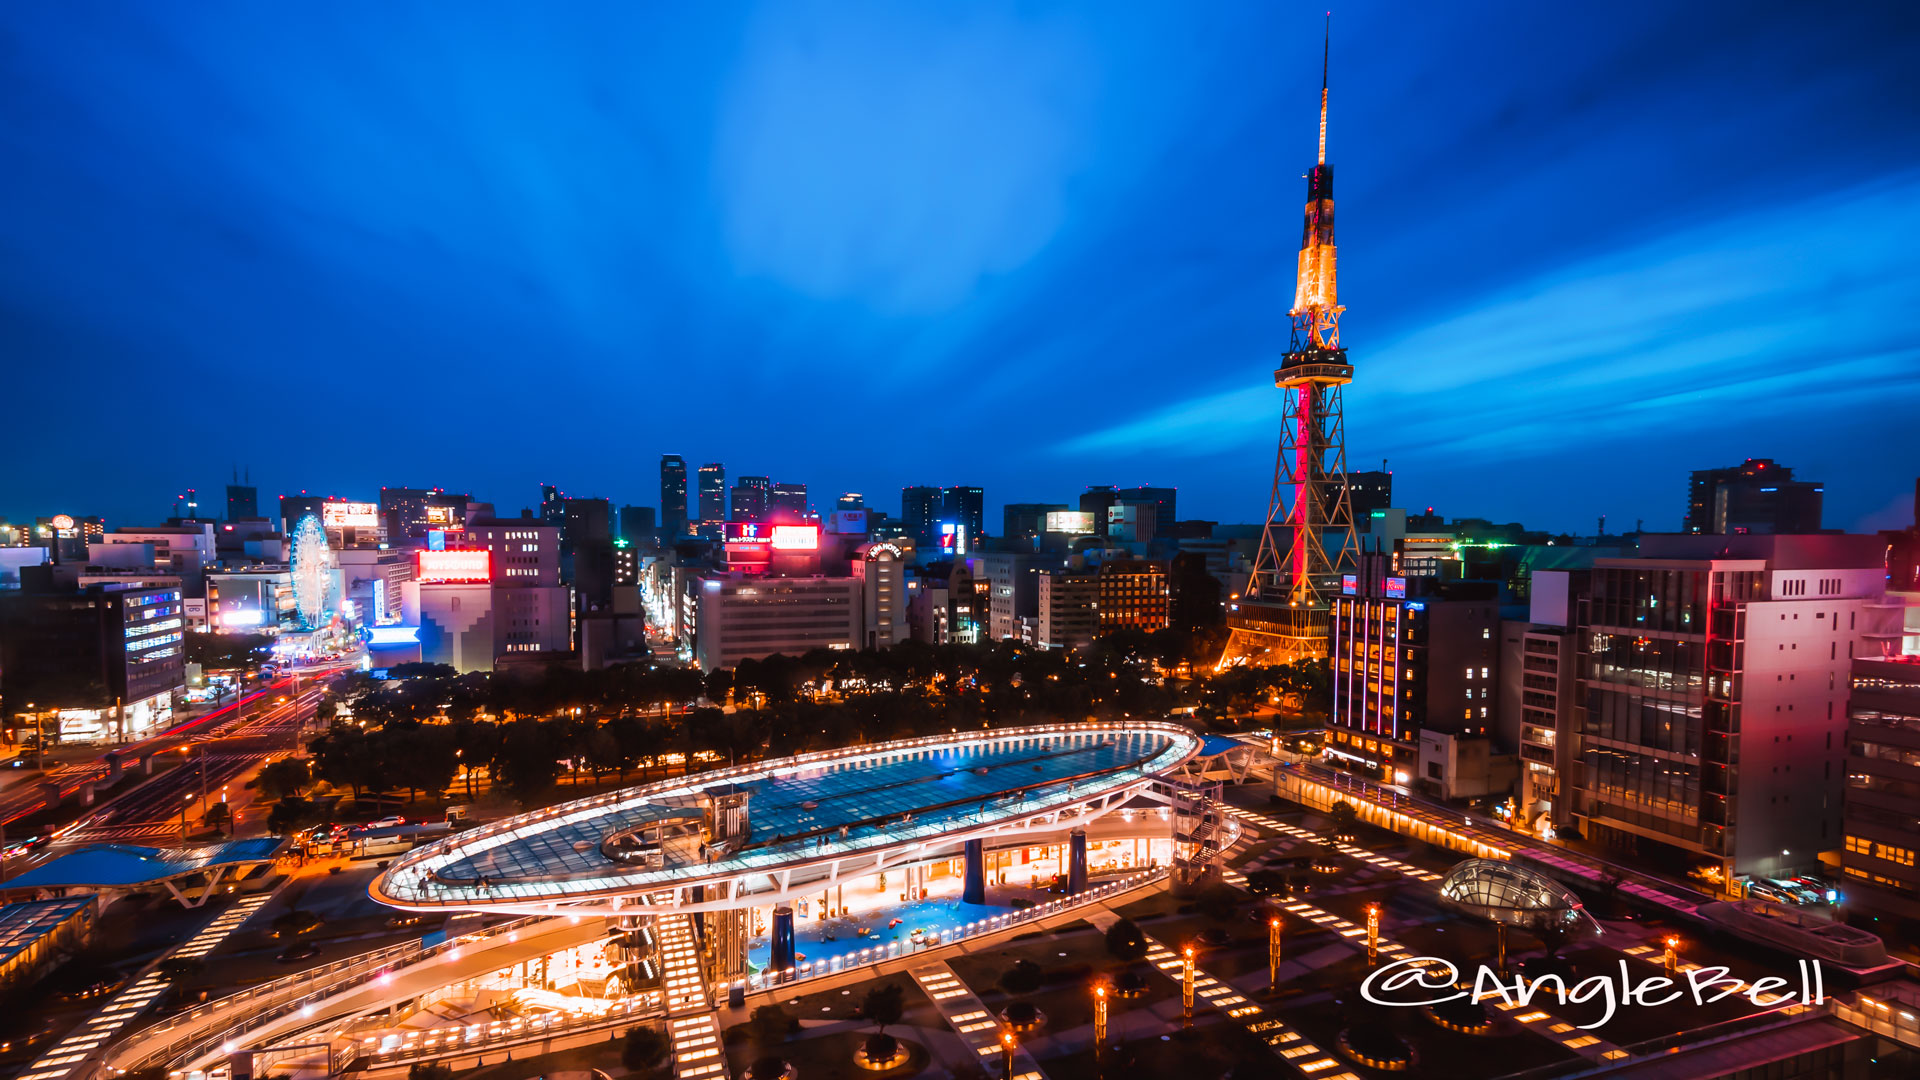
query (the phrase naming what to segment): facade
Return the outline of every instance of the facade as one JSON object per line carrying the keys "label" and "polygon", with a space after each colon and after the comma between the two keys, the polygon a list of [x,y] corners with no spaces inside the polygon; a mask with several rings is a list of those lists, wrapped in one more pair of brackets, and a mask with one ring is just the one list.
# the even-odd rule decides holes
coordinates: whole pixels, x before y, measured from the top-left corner
{"label": "facade", "polygon": [[534,586],[555,587],[561,585],[560,560],[561,531],[559,526],[546,524],[529,516],[521,519],[484,519],[476,521],[468,533],[467,542],[490,551],[493,582],[505,588]]}
{"label": "facade", "polygon": [[213,523],[192,525],[136,527],[122,527],[103,535],[101,541],[106,544],[151,544],[153,549],[153,565],[157,571],[180,577],[185,596],[196,599],[205,597],[205,572],[218,564],[217,543]]}
{"label": "facade", "polygon": [[807,487],[804,483],[781,481],[774,484],[767,497],[767,512],[769,519],[791,523],[803,521],[809,516]]}
{"label": "facade", "polygon": [[1109,508],[1106,535],[1113,544],[1146,544],[1159,537],[1155,508],[1151,504],[1129,503],[1120,503]]}
{"label": "facade", "polygon": [[858,649],[864,642],[864,577],[793,576],[787,577],[725,573],[696,574],[697,622],[694,657],[703,670],[730,668],[747,659],[761,659],[777,653],[796,656],[817,648]]}
{"label": "facade", "polygon": [[417,620],[421,662],[448,664],[460,673],[493,670],[496,654],[496,630],[493,613],[493,586],[485,582],[467,583],[430,582],[410,584],[409,592],[417,596]]}
{"label": "facade", "polygon": [[396,544],[406,541],[425,538],[430,531],[458,528],[464,521],[467,504],[472,500],[468,494],[450,494],[441,489],[419,489],[382,487],[379,503],[379,512],[388,542]]}
{"label": "facade", "polygon": [[1796,534],[1818,533],[1821,529],[1823,485],[1817,482],[1795,481],[1790,467],[1781,466],[1769,458],[1748,459],[1739,466],[1695,471],[1691,474],[1687,511],[1682,530],[1691,534],[1734,534],[1741,533]]}
{"label": "facade", "polygon": [[[1392,472],[1384,469],[1375,471],[1350,471],[1346,478],[1354,522],[1364,529],[1376,511],[1384,511],[1393,507],[1392,496]],[[1330,502],[1337,497],[1337,493],[1327,492],[1324,497]]]}
{"label": "facade", "polygon": [[1920,663],[1912,658],[1856,658],[1850,666],[1851,696],[1848,713],[1846,773],[1841,861],[1849,907],[1894,915],[1906,919],[1920,919],[1920,866],[1915,862],[1920,843],[1915,824],[1920,822]]}
{"label": "facade", "polygon": [[1009,541],[1031,542],[1041,537],[1047,531],[1047,514],[1055,512],[1064,512],[1070,508],[1065,504],[1053,503],[1008,503],[1003,508],[1003,526],[1002,537]]}
{"label": "facade", "polygon": [[709,530],[715,530],[726,521],[726,467],[720,463],[708,463],[699,468],[697,478],[697,491],[699,520],[702,527]]}
{"label": "facade", "polygon": [[937,546],[937,530],[942,507],[942,496],[939,488],[928,486],[909,486],[902,489],[901,527],[904,533],[912,538],[922,550],[931,550]]}
{"label": "facade", "polygon": [[681,455],[662,455],[660,466],[660,504],[661,526],[669,539],[676,538],[687,532],[688,514],[688,494],[686,465]]}
{"label": "facade", "polygon": [[299,620],[293,573],[285,564],[261,566],[214,572],[206,575],[206,606],[208,627],[215,632],[255,632],[274,633],[295,627]]}
{"label": "facade", "polygon": [[769,495],[772,485],[769,476],[741,476],[736,479],[732,492],[728,520],[734,522],[758,522],[766,519]]}
{"label": "facade", "polygon": [[1092,515],[1093,534],[1105,538],[1108,534],[1109,512],[1118,500],[1117,489],[1110,485],[1105,486],[1090,486],[1079,496],[1078,505],[1080,512]]}
{"label": "facade", "polygon": [[226,491],[226,521],[238,521],[258,517],[258,489],[249,483],[227,484]]}
{"label": "facade", "polygon": [[346,548],[334,552],[340,568],[344,595],[352,603],[362,622],[368,625],[384,625],[401,621],[403,583],[412,579],[415,564],[410,551],[374,548]]}
{"label": "facade", "polygon": [[495,586],[491,598],[494,632],[493,659],[512,653],[565,652],[571,649],[569,592],[563,587],[532,588]]}
{"label": "facade", "polygon": [[906,640],[910,637],[906,581],[908,560],[900,548],[887,542],[866,546],[857,566],[863,580],[864,628],[864,648],[887,648]]}
{"label": "facade", "polygon": [[641,506],[624,505],[619,509],[618,522],[618,536],[631,545],[643,545],[652,541],[656,528],[656,517],[654,508]]}
{"label": "facade", "polygon": [[158,576],[90,585],[74,591],[26,592],[0,598],[0,670],[7,674],[0,688],[0,708],[12,726],[18,717],[31,715],[30,724],[68,741],[125,742],[158,730],[170,723],[175,698],[185,687],[184,646],[184,599],[179,579]]}
{"label": "facade", "polygon": [[[1494,587],[1486,583],[1459,583],[1452,588],[1395,575],[1391,559],[1369,556],[1332,604],[1328,647],[1333,697],[1325,753],[1333,764],[1393,783],[1411,784],[1449,798],[1498,789],[1500,772],[1511,768],[1511,750],[1493,740],[1500,620]],[[1486,775],[1458,771],[1463,764],[1491,771]],[[1475,740],[1484,746],[1464,751],[1462,745]]]}
{"label": "facade", "polygon": [[578,611],[585,613],[611,610],[615,574],[613,539],[610,502],[602,498],[565,498],[561,508],[561,548],[564,576],[574,587]]}
{"label": "facade", "polygon": [[1574,719],[1580,734],[1580,768],[1573,774],[1573,813],[1588,838],[1630,848],[1653,844],[1717,869],[1729,883],[1738,875],[1785,876],[1817,865],[1817,853],[1835,848],[1841,836],[1841,794],[1846,768],[1848,678],[1853,660],[1893,651],[1898,639],[1897,610],[1884,601],[1883,547],[1876,536],[1643,536],[1640,559],[1598,559],[1579,616],[1578,696]]}
{"label": "facade", "polygon": [[988,594],[988,639],[996,641],[1018,638],[1021,618],[1037,617],[1040,574],[1046,567],[1060,564],[1059,558],[1023,553],[988,553],[969,558],[975,579],[986,583]]}
{"label": "facade", "polygon": [[1167,628],[1170,624],[1171,594],[1167,562],[1157,560],[1126,559],[1109,559],[1101,563],[1096,573],[1096,636],[1104,636],[1123,629],[1151,632]]}
{"label": "facade", "polygon": [[944,523],[950,523],[965,527],[966,540],[970,547],[977,546],[984,534],[984,493],[982,488],[975,486],[953,486],[941,489],[941,501],[940,520]]}
{"label": "facade", "polygon": [[1177,488],[1167,487],[1141,486],[1133,488],[1116,489],[1116,500],[1117,504],[1143,507],[1152,520],[1152,536],[1169,537],[1174,534],[1177,517]]}
{"label": "facade", "polygon": [[1098,607],[1100,588],[1098,573],[1089,569],[1046,569],[1039,573],[1036,605],[1038,622],[1036,644],[1041,648],[1069,650],[1090,645],[1099,627]]}
{"label": "facade", "polygon": [[0,905],[0,998],[15,1000],[16,993],[27,989],[64,961],[82,951],[89,940],[99,912],[99,898],[92,894]]}

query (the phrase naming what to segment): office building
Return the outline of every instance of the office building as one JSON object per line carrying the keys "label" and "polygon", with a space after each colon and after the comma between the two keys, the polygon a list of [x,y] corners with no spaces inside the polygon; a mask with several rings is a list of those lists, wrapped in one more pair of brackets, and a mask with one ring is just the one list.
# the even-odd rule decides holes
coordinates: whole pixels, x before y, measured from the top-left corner
{"label": "office building", "polygon": [[1096,634],[1102,636],[1124,629],[1151,632],[1164,629],[1169,625],[1171,604],[1168,566],[1164,561],[1124,558],[1103,560],[1097,571],[1097,611]]}
{"label": "office building", "polygon": [[1025,542],[1035,541],[1048,531],[1047,518],[1048,513],[1063,512],[1069,509],[1066,504],[1052,503],[1008,503],[1003,508],[1003,540]]}
{"label": "office building", "polygon": [[901,531],[914,540],[920,550],[929,550],[937,546],[938,528],[943,503],[940,489],[929,486],[909,486],[902,489]]}
{"label": "office building", "polygon": [[1589,576],[1585,570],[1540,569],[1532,572],[1528,618],[1503,620],[1499,630],[1501,647],[1497,678],[1496,735],[1502,745],[1518,747],[1519,767],[1513,812],[1518,827],[1546,839],[1572,823],[1570,778],[1579,765],[1579,729],[1572,719],[1578,692],[1575,616],[1580,598],[1587,593]]}
{"label": "office building", "polygon": [[987,593],[987,639],[995,641],[1019,638],[1020,619],[1037,617],[1040,577],[1042,570],[1062,564],[1060,557],[1027,553],[993,552],[971,556],[968,561],[975,580],[985,584]]}
{"label": "office building", "polygon": [[618,537],[633,546],[648,546],[655,540],[656,518],[654,508],[641,506],[625,505],[620,508],[618,516]]}
{"label": "office building", "polygon": [[279,497],[280,515],[280,532],[290,535],[301,519],[309,514],[322,518],[324,505],[328,501],[327,497],[303,494],[295,496],[283,496]]}
{"label": "office building", "polygon": [[1080,568],[1049,568],[1039,572],[1036,605],[1037,620],[1036,643],[1041,648],[1069,650],[1090,645],[1098,629],[1099,577],[1097,572]]}
{"label": "office building", "polygon": [[566,496],[555,485],[541,484],[541,497],[538,515],[543,522],[556,525],[564,525]]}
{"label": "office building", "polygon": [[1158,537],[1156,512],[1153,505],[1140,503],[1119,503],[1109,508],[1106,535],[1112,544],[1146,544]]}
{"label": "office building", "polygon": [[1117,490],[1112,486],[1090,486],[1079,496],[1079,510],[1092,516],[1094,535],[1105,538],[1108,534],[1109,511],[1117,501]]}
{"label": "office building", "polygon": [[836,503],[836,510],[843,511],[861,511],[867,509],[863,494],[856,492],[846,492],[839,496]]}
{"label": "office building", "polygon": [[218,564],[218,554],[214,523],[200,523],[194,525],[131,527],[122,527],[105,534],[101,539],[107,545],[149,545],[153,553],[153,566],[157,571],[180,578],[184,596],[198,600],[205,597],[204,573]]}
{"label": "office building", "polygon": [[393,488],[382,487],[378,510],[387,541],[394,546],[400,546],[410,540],[424,539],[430,531],[458,530],[464,527],[467,507],[472,497],[467,494],[450,494],[439,488],[427,489]]}
{"label": "office building", "polygon": [[236,475],[235,482],[226,486],[226,520],[232,522],[258,517],[258,488],[250,484],[250,474],[244,482]]}
{"label": "office building", "polygon": [[688,494],[686,465],[681,455],[662,456],[660,466],[660,514],[661,526],[670,542],[688,531]]}
{"label": "office building", "polygon": [[477,519],[467,534],[467,543],[490,551],[491,581],[503,587],[557,587],[561,585],[561,528],[545,523],[528,515],[519,519]]}
{"label": "office building", "polygon": [[1858,657],[1851,663],[1841,861],[1848,907],[1920,920],[1920,865],[1916,861],[1920,828],[1920,660],[1904,657]]}
{"label": "office building", "polygon": [[974,486],[954,486],[941,489],[941,501],[940,520],[944,523],[950,523],[964,527],[968,551],[976,548],[985,535],[984,528],[984,493],[982,488]]}
{"label": "office building", "polygon": [[1502,793],[1511,787],[1518,764],[1513,752],[1493,739],[1498,678],[1500,614],[1496,587],[1490,582],[1453,582],[1405,577],[1392,554],[1369,553],[1361,558],[1355,573],[1342,578],[1342,592],[1331,601],[1328,646],[1332,696],[1325,753],[1330,763],[1389,783],[1411,785],[1446,799]]}
{"label": "office building", "polygon": [[1692,534],[1805,534],[1821,531],[1823,484],[1811,481],[1794,481],[1791,468],[1779,465],[1770,458],[1750,458],[1738,466],[1694,471],[1691,476],[1687,511],[1682,531]]}
{"label": "office building", "polygon": [[371,626],[398,623],[401,617],[403,584],[413,578],[415,561],[410,551],[366,547],[334,549],[334,554],[340,570],[344,595],[363,624]]}
{"label": "office building", "polygon": [[562,523],[561,544],[563,578],[574,586],[577,608],[582,613],[610,610],[614,583],[614,553],[611,523],[611,504],[605,498],[568,498],[562,499],[561,512]]}
{"label": "office building", "polygon": [[1597,559],[1580,618],[1577,709],[1582,767],[1573,775],[1573,814],[1586,837],[1625,849],[1652,849],[1706,866],[1730,882],[1738,875],[1784,876],[1818,867],[1818,853],[1837,847],[1841,836],[1841,793],[1846,761],[1848,677],[1853,659],[1890,653],[1898,639],[1897,610],[1884,601],[1883,543],[1874,536],[1714,536],[1650,535],[1642,537],[1639,559]]}
{"label": "office building", "polygon": [[733,486],[728,520],[734,522],[758,522],[766,520],[769,496],[772,486],[770,478],[763,476],[740,476]]}
{"label": "office building", "polygon": [[9,726],[41,730],[62,741],[123,742],[145,736],[170,725],[176,696],[184,690],[184,599],[178,579],[166,576],[134,577],[71,589],[59,588],[42,568],[29,568],[21,593],[0,597],[0,669],[6,676],[0,687],[0,711]]}
{"label": "office building", "polygon": [[795,576],[781,577],[709,572],[696,575],[697,616],[695,634],[695,659],[703,670],[730,668],[747,659],[760,659],[778,653],[796,657],[815,649],[858,649],[864,642],[864,577]]}
{"label": "office building", "polygon": [[700,467],[697,474],[697,492],[699,520],[702,527],[710,531],[715,531],[726,521],[726,474],[724,465],[720,463],[709,463]]}
{"label": "office building", "polygon": [[1116,504],[1144,507],[1143,516],[1150,516],[1152,520],[1152,536],[1167,537],[1173,533],[1177,515],[1176,501],[1177,489],[1169,487],[1140,486],[1133,488],[1117,489],[1115,493]]}
{"label": "office building", "polygon": [[774,484],[767,497],[767,509],[768,519],[785,523],[799,523],[805,521],[809,514],[807,487],[804,483],[782,481]]}
{"label": "office building", "polygon": [[[1384,469],[1376,471],[1351,471],[1346,474],[1348,494],[1353,520],[1361,530],[1366,531],[1375,511],[1383,511],[1393,507],[1392,496],[1392,472]],[[1337,493],[1330,490],[1322,499],[1330,505]]]}

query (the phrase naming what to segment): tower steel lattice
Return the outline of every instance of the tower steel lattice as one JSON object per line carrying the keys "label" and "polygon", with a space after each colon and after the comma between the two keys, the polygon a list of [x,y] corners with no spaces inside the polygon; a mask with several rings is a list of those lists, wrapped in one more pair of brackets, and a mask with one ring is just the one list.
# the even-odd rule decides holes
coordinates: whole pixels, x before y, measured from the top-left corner
{"label": "tower steel lattice", "polygon": [[1279,663],[1326,655],[1329,596],[1338,591],[1340,574],[1354,567],[1357,543],[1346,471],[1342,391],[1354,375],[1338,333],[1342,306],[1338,303],[1332,167],[1326,162],[1329,36],[1323,62],[1317,163],[1308,175],[1308,195],[1291,317],[1291,346],[1273,380],[1285,394],[1274,481],[1261,542],[1248,582],[1229,612],[1230,639],[1221,663]]}

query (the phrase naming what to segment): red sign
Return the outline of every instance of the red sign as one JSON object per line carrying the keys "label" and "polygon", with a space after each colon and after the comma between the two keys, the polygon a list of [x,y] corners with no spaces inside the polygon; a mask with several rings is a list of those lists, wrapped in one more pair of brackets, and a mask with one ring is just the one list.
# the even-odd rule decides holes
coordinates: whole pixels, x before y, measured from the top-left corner
{"label": "red sign", "polygon": [[417,552],[417,579],[424,582],[489,582],[491,578],[490,550],[422,550]]}

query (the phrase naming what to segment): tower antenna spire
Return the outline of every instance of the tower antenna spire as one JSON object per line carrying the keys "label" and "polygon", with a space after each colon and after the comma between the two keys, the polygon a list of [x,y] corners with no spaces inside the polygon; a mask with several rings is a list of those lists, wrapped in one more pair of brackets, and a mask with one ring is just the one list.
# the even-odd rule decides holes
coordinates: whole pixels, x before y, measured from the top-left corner
{"label": "tower antenna spire", "polygon": [[1328,88],[1328,75],[1330,56],[1330,10],[1326,14],[1323,47],[1323,81],[1320,108],[1318,150],[1317,163],[1324,165],[1326,161],[1326,147]]}

